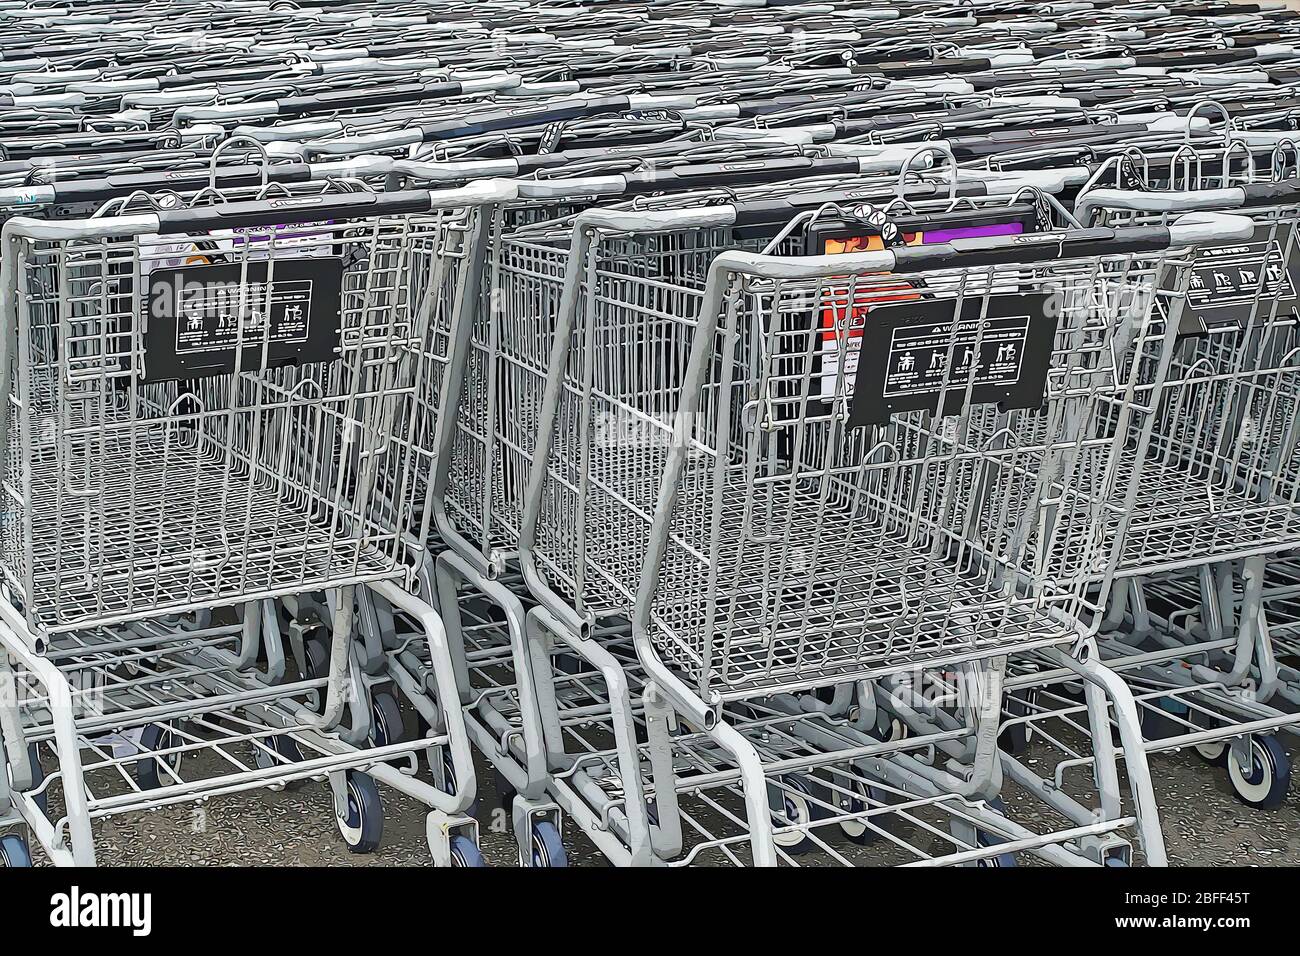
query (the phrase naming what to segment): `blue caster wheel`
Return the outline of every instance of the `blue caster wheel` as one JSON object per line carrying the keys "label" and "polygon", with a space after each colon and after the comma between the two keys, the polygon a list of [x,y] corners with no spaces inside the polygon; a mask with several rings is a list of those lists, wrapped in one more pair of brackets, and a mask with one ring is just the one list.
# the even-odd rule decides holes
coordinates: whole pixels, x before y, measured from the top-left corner
{"label": "blue caster wheel", "polygon": [[[443,769],[444,783],[447,793],[454,793],[457,786],[457,778],[454,768],[454,764],[451,752],[444,746],[441,750],[441,760]],[[477,817],[479,808],[479,801],[477,796],[466,811],[467,816]],[[509,807],[508,803],[503,806]]]}
{"label": "blue caster wheel", "polygon": [[454,762],[450,752],[445,746],[441,750],[441,762],[443,770],[444,784],[447,792],[454,793],[458,783],[454,767]]}
{"label": "blue caster wheel", "polygon": [[23,837],[15,834],[8,834],[0,837],[0,867],[13,868],[32,868],[32,861],[27,844]]}
{"label": "blue caster wheel", "polygon": [[1251,765],[1249,769],[1243,768],[1232,754],[1228,753],[1228,774],[1235,796],[1244,803],[1255,808],[1266,809],[1280,805],[1286,797],[1290,782],[1290,761],[1285,751],[1272,735],[1256,735],[1251,737]]}
{"label": "blue caster wheel", "polygon": [[[1003,853],[995,856],[985,857],[976,862],[980,868],[1005,868],[1017,866],[1015,855],[1011,853]],[[1008,841],[999,835],[980,830],[977,834],[977,839],[980,846],[985,847],[994,847]],[[988,802],[988,807],[1005,816],[1005,806],[1001,798],[996,798]]]}
{"label": "blue caster wheel", "polygon": [[[304,756],[294,739],[287,735],[277,735],[263,739],[261,746],[255,748],[255,764],[258,769],[268,769],[302,761]],[[284,789],[290,791],[300,789],[305,783],[304,779],[284,782]]]}
{"label": "blue caster wheel", "polygon": [[[1011,853],[1003,853],[998,855],[983,858],[978,861],[978,867],[983,868],[1005,868],[1017,866],[1015,855]],[[992,847],[1006,841],[999,837],[982,831],[979,835],[979,844],[984,847]]]}
{"label": "blue caster wheel", "polygon": [[383,691],[373,693],[371,704],[371,723],[369,739],[372,746],[380,747],[406,740],[406,733],[404,719],[396,699],[391,694]]}
{"label": "blue caster wheel", "polygon": [[478,846],[468,837],[461,835],[452,836],[450,843],[451,861],[453,867],[481,868],[488,866]]}
{"label": "blue caster wheel", "polygon": [[566,853],[557,827],[549,820],[540,820],[533,822],[531,829],[531,865],[536,868],[564,868],[568,866]]}
{"label": "blue caster wheel", "polygon": [[383,810],[377,786],[370,775],[360,771],[348,771],[346,781],[346,809],[341,813],[336,805],[336,820],[340,833],[351,852],[361,854],[373,852],[379,845],[383,835]]}
{"label": "blue caster wheel", "polygon": [[[328,636],[321,634],[321,628],[310,636],[304,637],[303,647],[305,660],[306,679],[322,679],[328,676],[329,671],[331,647]],[[323,686],[314,690],[315,700],[310,709],[317,714],[323,713],[325,701],[326,690]]]}
{"label": "blue caster wheel", "polygon": [[149,724],[144,727],[140,740],[140,747],[143,753],[149,754],[136,762],[135,771],[138,784],[143,790],[151,790],[176,783],[175,771],[179,769],[182,755],[178,752],[169,753],[159,757],[151,756],[156,752],[169,749],[179,745],[179,741],[170,729],[157,724]]}
{"label": "blue caster wheel", "polygon": [[[795,826],[803,827],[827,816],[826,808],[813,799],[811,787],[803,778],[793,775],[786,775],[780,779],[780,785],[770,780],[767,787],[772,826],[776,828]],[[801,854],[815,849],[817,845],[806,829],[793,829],[774,834],[774,845],[788,853]]]}

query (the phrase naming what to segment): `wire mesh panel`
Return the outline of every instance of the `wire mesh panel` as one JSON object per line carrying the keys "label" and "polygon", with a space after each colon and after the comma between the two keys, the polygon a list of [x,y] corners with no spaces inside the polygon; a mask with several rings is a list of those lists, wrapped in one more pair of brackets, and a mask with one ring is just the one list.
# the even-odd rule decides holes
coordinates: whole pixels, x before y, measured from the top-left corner
{"label": "wire mesh panel", "polygon": [[[511,268],[530,259],[546,263],[547,274],[519,275],[552,295],[553,319],[535,335],[509,336],[508,343],[533,342],[534,354],[503,366],[519,378],[513,387],[536,411],[517,418],[514,428],[532,427],[517,469],[503,468],[503,474],[517,480],[517,501],[534,510],[527,553],[552,593],[581,616],[619,614],[630,609],[648,534],[647,522],[667,448],[656,424],[670,416],[680,390],[693,325],[709,264],[720,251],[738,244],[761,249],[775,229],[748,239],[737,236],[717,213],[705,209],[686,213],[650,213],[649,228],[573,227],[582,240],[571,244],[564,233],[510,242]],[[526,485],[534,463],[537,428],[531,416],[542,419],[547,374],[563,369],[550,425],[543,424],[548,448],[547,464],[534,489]],[[668,227],[654,227],[655,215],[667,216]],[[631,213],[631,222],[648,215]],[[803,241],[790,239],[791,250]]]}
{"label": "wire mesh panel", "polygon": [[[819,213],[839,209],[828,203],[791,202],[799,193],[774,188],[760,192],[749,206],[708,206],[702,197],[661,197],[652,209],[598,212],[530,234],[515,234],[504,244],[501,277],[503,375],[520,378],[505,387],[529,398],[514,405],[510,427],[524,430],[520,442],[502,441],[502,447],[519,449],[519,467],[502,471],[517,478],[516,492],[506,494],[505,508],[529,495],[536,513],[525,550],[554,598],[584,618],[628,613],[634,600],[658,484],[672,436],[668,428],[678,401],[710,264],[726,249],[770,250],[798,256],[822,234],[811,229]],[[810,395],[832,396],[838,352],[856,350],[862,332],[858,321],[839,338],[811,303],[796,319],[804,333],[817,335],[816,372],[810,371]],[[547,428],[547,462],[534,489],[524,487],[534,461],[532,438],[547,371],[559,382]],[[962,213],[982,223],[1017,208],[1005,196],[963,204]],[[953,214],[950,202],[908,206],[918,223]],[[797,377],[786,372],[774,389],[793,398]],[[529,342],[533,351],[512,361],[510,354]],[[900,234],[909,243],[922,243],[921,232]],[[854,221],[852,229],[874,231],[880,226]],[[903,301],[918,297],[906,288],[896,296]],[[893,196],[893,179],[886,182],[885,202]],[[556,335],[565,336],[565,349],[550,341]],[[536,315],[543,316],[543,325],[530,331]]]}
{"label": "wire mesh panel", "polygon": [[428,520],[421,512],[430,458],[429,423],[461,261],[466,214],[394,215],[363,220],[260,226],[269,218],[264,208],[254,225],[180,233],[159,229],[154,216],[65,224],[54,233],[16,223],[6,257],[18,325],[5,365],[10,412],[5,475],[11,504],[2,563],[7,585],[33,627],[48,630],[405,574]]}

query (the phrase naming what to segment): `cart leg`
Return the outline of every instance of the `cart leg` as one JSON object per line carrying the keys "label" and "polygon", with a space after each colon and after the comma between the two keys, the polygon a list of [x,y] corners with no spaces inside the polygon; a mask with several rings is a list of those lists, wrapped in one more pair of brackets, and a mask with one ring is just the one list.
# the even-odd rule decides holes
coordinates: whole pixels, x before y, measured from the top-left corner
{"label": "cart leg", "polygon": [[[1136,704],[1131,691],[1120,676],[1099,662],[1095,642],[1090,638],[1077,643],[1073,654],[1052,652],[1056,659],[1086,680],[1087,684],[1104,693],[1110,702],[1114,721],[1118,728],[1137,822],[1140,843],[1148,866],[1167,866],[1167,856]],[[1099,769],[1107,752],[1114,761],[1114,749],[1109,720],[1103,719],[1099,725],[1089,698],[1090,728]],[[1118,806],[1118,785],[1111,783],[1113,797],[1102,796],[1102,812],[1108,806]],[[1110,772],[1098,769],[1099,786]]]}
{"label": "cart leg", "polygon": [[445,723],[456,786],[454,793],[446,796],[439,794],[430,801],[439,809],[449,813],[462,813],[471,806],[476,794],[476,776],[463,711],[458,705],[458,690],[445,630],[441,618],[432,606],[388,581],[376,582],[372,587],[393,606],[415,618],[424,632],[429,664],[434,680],[434,689]]}
{"label": "cart leg", "polygon": [[766,780],[758,753],[752,745],[727,722],[720,720],[707,733],[732,756],[738,767],[743,788],[753,863],[755,867],[774,867],[778,865],[772,828]]}
{"label": "cart leg", "polygon": [[[96,860],[93,833],[85,789],[79,742],[75,721],[75,707],[71,688],[64,674],[48,660],[31,653],[7,626],[0,624],[0,648],[7,645],[22,664],[46,690],[46,703],[54,732],[53,743],[58,762],[67,823],[67,841],[70,845],[70,855],[55,851],[56,862],[69,862],[77,866],[95,866]],[[50,849],[58,850],[55,841],[60,835],[50,829],[46,820],[29,821]],[[12,705],[17,708],[16,697]]]}
{"label": "cart leg", "polygon": [[6,654],[0,653],[0,739],[4,742],[5,756],[14,788],[20,792],[30,788],[32,781],[32,773],[23,729],[18,709],[18,687]]}
{"label": "cart leg", "polygon": [[1130,583],[1128,578],[1120,578],[1115,581],[1112,588],[1106,615],[1101,628],[1104,632],[1112,631],[1121,627],[1126,613],[1128,602],[1128,595]]}
{"label": "cart leg", "polygon": [[[461,618],[457,597],[457,582],[465,582],[501,609],[506,618],[524,745],[525,781],[511,780],[517,791],[531,797],[539,796],[544,790],[547,773],[546,730],[543,726],[536,678],[530,652],[525,611],[519,598],[500,582],[486,578],[461,557],[451,552],[444,552],[436,561],[436,580],[441,606],[448,611],[443,617],[444,628],[463,702],[468,703],[471,697]],[[546,698],[553,740],[559,741],[559,726],[552,694]]]}
{"label": "cart leg", "polygon": [[526,636],[535,687],[538,713],[549,767],[558,768],[564,764],[564,745],[555,695],[551,650],[553,639],[550,629],[539,623],[534,613],[530,611],[526,619]]}
{"label": "cart leg", "polygon": [[333,598],[330,661],[323,712],[316,724],[319,729],[326,730],[332,729],[340,723],[346,701],[346,690],[351,652],[350,646],[354,613],[354,587],[345,585],[334,592]]}
{"label": "cart leg", "polygon": [[543,607],[537,606],[528,613],[529,625],[536,630],[543,630],[563,641],[579,655],[597,668],[607,689],[610,720],[614,736],[628,828],[628,846],[633,867],[650,863],[651,846],[636,728],[626,674],[620,662],[604,647],[594,640],[581,638],[571,633]]}
{"label": "cart leg", "polygon": [[656,826],[652,833],[655,851],[664,858],[671,858],[681,852],[683,845],[680,809],[672,760],[672,738],[669,728],[672,721],[671,707],[664,701],[656,686],[652,683],[646,686],[644,696],[647,743],[650,760],[656,819]]}

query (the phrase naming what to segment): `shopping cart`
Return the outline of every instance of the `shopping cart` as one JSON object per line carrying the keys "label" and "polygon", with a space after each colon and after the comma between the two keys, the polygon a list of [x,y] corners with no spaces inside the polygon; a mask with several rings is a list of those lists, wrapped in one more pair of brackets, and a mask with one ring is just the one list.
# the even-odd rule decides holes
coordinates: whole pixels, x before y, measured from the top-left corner
{"label": "shopping cart", "polygon": [[[658,296],[663,296],[665,302],[678,303],[677,296],[684,297],[680,307],[664,310],[673,315],[690,314],[691,295],[671,284],[691,275],[698,261],[708,262],[711,257],[707,252],[710,241],[720,241],[707,230],[691,230],[691,226],[714,225],[710,216],[718,215],[713,211],[698,211],[690,215],[705,217],[697,221],[688,216],[682,220],[685,239],[680,249],[672,243],[652,246],[654,256],[646,256],[646,247],[629,240],[627,245],[619,245],[617,239],[610,239],[610,251],[601,253],[596,267],[598,276],[608,269],[615,280],[622,281],[626,278],[629,288],[635,290],[629,297],[638,296],[643,309]],[[567,244],[536,241],[519,235],[512,240],[512,269],[522,274],[517,278],[518,286],[513,286],[507,281],[506,288],[519,288],[515,295],[519,302],[542,301],[556,301],[561,292],[559,269],[544,264],[568,253]],[[556,615],[564,615],[572,600],[574,606],[585,607],[588,600],[587,591],[599,592],[609,606],[616,606],[619,600],[628,601],[627,594],[634,586],[612,598],[608,597],[610,591],[609,582],[612,572],[604,568],[583,578],[585,566],[575,559],[568,563],[542,552],[541,560],[548,575],[559,582],[558,587],[553,586],[549,596],[546,592],[547,585],[535,586],[531,589],[540,597],[548,612],[555,608]],[[609,514],[602,514],[592,527],[595,535],[608,536],[609,542],[618,542],[614,547],[622,554],[637,554],[637,546],[628,547],[628,543],[637,541],[635,525],[621,524]],[[569,496],[569,502],[561,502],[558,510],[563,511],[566,504],[572,504],[574,494],[581,501],[583,495],[592,493],[590,488],[578,485],[579,477],[570,478],[566,477],[559,482],[557,496]],[[628,794],[626,801],[619,807],[630,815],[635,814],[634,784],[639,783],[639,773],[628,773],[629,762],[624,764],[619,775]],[[646,336],[647,354],[653,354],[667,362],[669,368],[678,367],[679,363],[671,357],[674,353],[671,343],[666,344],[656,340],[656,336]],[[568,633],[583,635],[592,625],[592,614],[575,616],[574,610],[567,610]],[[514,449],[529,447],[526,438],[508,438],[501,443],[515,454]],[[637,289],[637,270],[646,270],[651,278],[644,280],[656,290]],[[588,421],[574,413],[565,429],[565,434],[571,436],[570,427],[583,423],[582,428],[589,427]],[[560,540],[570,545],[576,539],[581,542],[583,532],[560,532]],[[517,333],[507,338],[532,343],[538,335]],[[518,378],[525,378],[519,374],[529,364],[519,360],[517,367],[507,370]],[[545,314],[550,310],[543,307],[537,309],[523,308],[526,315]],[[575,272],[582,271],[575,265],[569,265],[568,281],[573,284]],[[509,386],[517,395],[526,387],[537,388],[523,383]],[[595,654],[590,643],[585,643],[580,653]],[[614,734],[625,729],[625,738],[634,739],[629,729],[615,727]],[[535,486],[530,492],[529,501],[537,501],[538,494]],[[636,363],[632,362],[625,371],[630,375],[635,375]],[[612,667],[601,667],[602,679],[611,673]],[[600,486],[605,479],[603,475],[593,480],[593,486]],[[566,297],[577,294],[571,286],[563,293]],[[608,382],[601,382],[596,388],[599,392],[607,387]],[[556,351],[550,361],[555,362],[563,353]],[[520,433],[526,433],[528,425],[517,428]],[[524,566],[525,575],[532,571],[525,561]],[[673,320],[660,318],[671,328]],[[637,561],[633,557],[627,564],[634,567]],[[636,413],[638,417],[647,415],[643,409]],[[599,454],[607,454],[608,450],[601,446]],[[527,828],[517,826],[517,830],[527,832]],[[515,800],[517,812],[521,801]],[[656,359],[656,367],[664,364]],[[581,592],[575,601],[575,591]],[[575,429],[580,436],[583,429]],[[556,590],[565,592],[556,596]],[[672,280],[666,280],[664,276],[671,276]],[[535,357],[531,367],[536,367]],[[635,761],[629,764],[635,769]],[[620,485],[619,494],[624,494]],[[543,344],[546,336],[542,333]],[[552,376],[555,367],[552,363]]]}
{"label": "shopping cart", "polygon": [[[4,389],[23,410],[5,424],[9,505],[4,547],[6,665],[5,742],[20,814],[55,861],[93,862],[92,817],[329,775],[344,835],[355,849],[373,849],[382,821],[373,776],[430,805],[430,847],[441,862],[480,862],[464,812],[474,797],[472,766],[459,712],[452,707],[429,738],[365,746],[365,709],[343,728],[344,709],[356,687],[351,641],[356,590],[377,594],[418,626],[431,653],[445,647],[437,612],[409,592],[425,549],[415,489],[427,485],[427,380],[438,373],[438,344],[474,270],[462,270],[479,215],[513,194],[508,185],[484,184],[464,189],[281,199],[57,223],[15,218],[5,225],[6,316],[16,330],[3,355]],[[284,679],[285,650],[274,620],[275,598],[325,592],[332,640],[324,673],[305,680]],[[443,748],[456,768],[456,788],[448,794],[383,762],[429,747]],[[455,682],[445,654],[427,663],[447,700],[455,699]],[[59,769],[44,776],[28,745],[51,747]],[[234,624],[219,619],[227,606],[241,609]],[[43,815],[56,789],[60,815]],[[181,757],[200,772],[180,776]],[[270,675],[255,672],[260,650]]]}
{"label": "shopping cart", "polygon": [[[1265,808],[1282,802],[1289,787],[1290,760],[1274,733],[1294,733],[1298,718],[1280,680],[1264,596],[1268,565],[1300,542],[1296,518],[1296,451],[1297,343],[1292,291],[1296,236],[1295,180],[1256,180],[1258,168],[1279,169],[1277,148],[1251,149],[1237,140],[1218,163],[1210,157],[1175,155],[1169,178],[1204,175],[1214,187],[1178,191],[1094,189],[1084,193],[1078,205],[1081,216],[1133,223],[1163,222],[1192,208],[1229,210],[1250,216],[1256,225],[1249,241],[1202,250],[1197,256],[1171,365],[1164,380],[1145,388],[1157,419],[1145,459],[1123,463],[1142,471],[1142,489],[1129,516],[1115,571],[1118,578],[1106,609],[1100,650],[1110,666],[1124,675],[1140,701],[1148,751],[1168,751],[1190,746],[1209,762],[1225,768],[1236,795],[1248,804]],[[1057,671],[1052,678],[1029,668],[1019,680],[1019,703],[1011,715],[1017,743],[1023,746],[1030,731],[1046,728],[1078,711]]]}

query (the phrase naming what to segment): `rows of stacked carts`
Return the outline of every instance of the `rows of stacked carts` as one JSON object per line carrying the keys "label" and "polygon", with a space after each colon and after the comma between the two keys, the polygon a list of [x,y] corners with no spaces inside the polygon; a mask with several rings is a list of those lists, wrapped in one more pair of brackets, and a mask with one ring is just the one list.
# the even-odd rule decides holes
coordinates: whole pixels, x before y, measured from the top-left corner
{"label": "rows of stacked carts", "polygon": [[1300,15],[1272,6],[1201,0],[475,0],[0,0],[0,739],[0,860],[93,864],[97,820],[258,789],[328,785],[342,840],[357,854],[378,848],[391,790],[426,806],[428,850],[437,865],[479,866],[479,792],[496,792],[525,866],[563,866],[579,844],[618,865],[1161,865],[1168,862],[1150,767],[1171,751],[1197,751],[1253,807],[1284,801],[1291,773],[1284,740],[1300,730]]}

